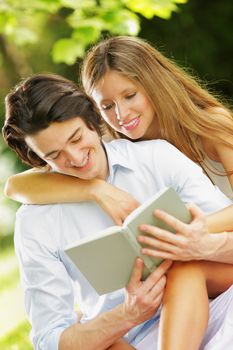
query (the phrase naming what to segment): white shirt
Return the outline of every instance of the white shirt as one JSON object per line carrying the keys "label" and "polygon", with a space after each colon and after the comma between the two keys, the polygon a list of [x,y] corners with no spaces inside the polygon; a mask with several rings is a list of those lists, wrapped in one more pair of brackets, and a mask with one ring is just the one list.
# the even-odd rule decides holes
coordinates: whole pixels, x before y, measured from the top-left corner
{"label": "white shirt", "polygon": [[225,170],[221,162],[219,162],[212,160],[206,156],[205,155],[205,159],[202,165],[208,175],[215,185],[217,185],[222,192],[233,201],[233,191],[231,187],[231,185],[228,178],[225,174]]}
{"label": "white shirt", "polygon": [[[38,205],[25,205],[20,208],[17,214],[15,234],[15,245],[20,264],[21,275],[25,290],[25,300],[26,310],[32,325],[32,339],[36,350],[57,350],[60,336],[64,329],[77,322],[74,306],[75,298],[83,314],[82,322],[86,322],[103,312],[113,308],[124,300],[124,289],[103,296],[99,296],[80,272],[68,263],[62,251],[66,245],[73,243],[79,239],[93,234],[102,229],[114,224],[113,222],[97,204],[89,202],[74,204]],[[155,193],[165,187],[173,187],[180,195],[184,202],[194,202],[207,213],[221,209],[232,202],[213,186],[207,177],[203,175],[201,168],[194,163],[166,141],[160,140],[133,143],[126,140],[116,140],[105,145],[109,164],[109,182],[130,193],[142,203]],[[154,320],[151,320],[132,329],[126,336],[127,340],[134,344],[141,340],[147,333]]]}

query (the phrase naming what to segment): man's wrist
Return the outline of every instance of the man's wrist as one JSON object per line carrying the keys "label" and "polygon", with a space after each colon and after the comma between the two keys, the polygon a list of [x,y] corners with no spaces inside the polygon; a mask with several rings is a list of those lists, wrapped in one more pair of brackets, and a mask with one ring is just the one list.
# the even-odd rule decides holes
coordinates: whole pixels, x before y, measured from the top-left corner
{"label": "man's wrist", "polygon": [[113,310],[113,311],[119,322],[122,322],[122,326],[123,324],[126,331],[126,333],[131,329],[137,325],[137,324],[135,321],[135,317],[129,313],[124,303],[119,305]]}
{"label": "man's wrist", "polygon": [[223,253],[225,245],[226,247],[228,237],[228,233],[226,232],[223,232],[219,233],[210,233],[205,237],[205,241],[206,241],[204,245],[205,247],[203,252],[202,253],[202,260],[207,260],[211,261],[224,262],[224,258]]}

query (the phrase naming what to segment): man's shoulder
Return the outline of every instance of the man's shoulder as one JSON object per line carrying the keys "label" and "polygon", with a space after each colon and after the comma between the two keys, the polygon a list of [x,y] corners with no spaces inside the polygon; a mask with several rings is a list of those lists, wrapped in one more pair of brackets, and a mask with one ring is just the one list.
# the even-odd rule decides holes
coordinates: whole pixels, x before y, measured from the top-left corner
{"label": "man's shoulder", "polygon": [[76,210],[77,204],[69,203],[68,204],[62,203],[57,204],[39,205],[22,205],[18,210],[16,214],[16,232],[20,227],[20,231],[25,231],[29,230],[35,232],[42,230],[42,229],[46,231],[55,229],[55,227],[59,226],[64,218],[69,221]]}
{"label": "man's shoulder", "polygon": [[15,231],[14,239],[16,247],[31,246],[36,242],[36,244],[43,245],[51,248],[51,250],[56,248],[61,243],[59,243],[62,239],[61,228],[63,223],[67,218],[67,222],[71,222],[71,216],[69,216],[69,209],[73,204],[68,204],[69,208],[66,209],[66,204],[51,204],[49,205],[22,205],[18,210],[16,214]]}
{"label": "man's shoulder", "polygon": [[46,231],[50,230],[55,226],[58,221],[60,206],[59,204],[54,204],[52,205],[22,205],[18,210],[16,214],[15,231],[15,237],[19,236],[20,240],[22,239],[26,239],[27,237],[40,236],[42,231]]}
{"label": "man's shoulder", "polygon": [[53,212],[54,214],[59,211],[60,204],[37,205],[28,205],[24,204],[17,210],[16,214],[16,218],[23,218],[25,219],[30,217],[32,219],[40,219],[41,221],[41,216],[45,217],[43,218],[49,217]]}

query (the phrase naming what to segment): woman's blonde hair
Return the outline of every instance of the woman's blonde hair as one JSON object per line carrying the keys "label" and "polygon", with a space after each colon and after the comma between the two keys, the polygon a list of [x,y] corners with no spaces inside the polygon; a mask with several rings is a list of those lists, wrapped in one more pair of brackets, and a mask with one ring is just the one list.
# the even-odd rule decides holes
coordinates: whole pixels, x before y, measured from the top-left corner
{"label": "woman's blonde hair", "polygon": [[222,142],[233,147],[233,115],[231,111],[224,106],[211,94],[200,86],[196,80],[142,39],[124,36],[117,36],[102,41],[91,49],[84,60],[81,72],[82,81],[84,88],[88,94],[91,94],[96,85],[104,76],[108,70],[115,70],[133,81],[142,88],[150,100],[154,108],[155,114],[159,124],[161,137],[169,141],[195,162],[201,163],[204,158],[203,151],[199,137],[203,137]]}

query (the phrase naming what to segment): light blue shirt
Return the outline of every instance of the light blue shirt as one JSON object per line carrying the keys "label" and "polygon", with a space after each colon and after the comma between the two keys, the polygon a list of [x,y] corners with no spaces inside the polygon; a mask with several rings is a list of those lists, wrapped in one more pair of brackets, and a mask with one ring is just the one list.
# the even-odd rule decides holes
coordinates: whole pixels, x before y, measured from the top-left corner
{"label": "light blue shirt", "polygon": [[[57,350],[61,333],[68,327],[77,322],[74,306],[76,300],[83,314],[81,322],[86,322],[124,301],[124,290],[122,289],[109,294],[99,296],[80,272],[66,260],[63,250],[66,246],[107,227],[114,224],[104,211],[96,204],[91,202],[85,202],[74,204],[34,205],[23,205],[17,213],[15,236],[15,246],[20,265],[21,276],[25,290],[25,301],[26,311],[32,325],[32,339],[36,350]],[[138,201],[143,202],[158,191],[166,187],[173,187],[180,195],[184,202],[195,202],[206,214],[223,208],[232,203],[203,174],[201,168],[186,157],[174,147],[165,141],[161,140],[132,143],[126,140],[116,140],[105,145],[109,164],[109,173],[108,182],[132,194]],[[134,328],[125,336],[128,341],[135,345],[145,336],[156,318]]]}

